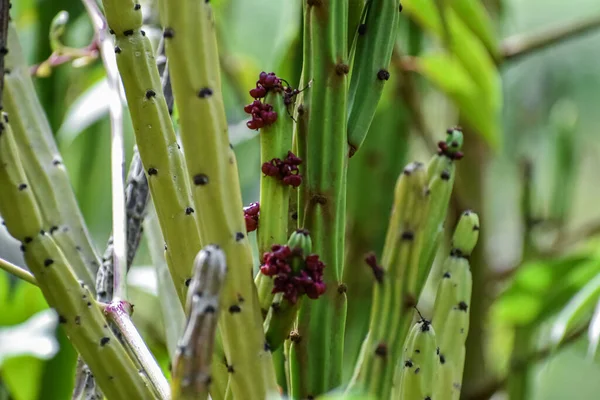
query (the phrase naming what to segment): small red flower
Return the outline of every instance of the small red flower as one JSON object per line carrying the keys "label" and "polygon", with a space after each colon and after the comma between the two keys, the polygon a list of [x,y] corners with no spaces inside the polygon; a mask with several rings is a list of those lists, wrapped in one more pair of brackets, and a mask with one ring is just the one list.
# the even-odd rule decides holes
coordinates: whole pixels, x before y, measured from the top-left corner
{"label": "small red flower", "polygon": [[383,282],[384,274],[384,270],[377,262],[376,256],[374,253],[370,253],[365,257],[365,261],[370,268],[371,268],[375,278],[379,284]]}
{"label": "small red flower", "polygon": [[[283,297],[291,303],[294,304],[298,301],[299,297],[305,294],[312,299],[316,299],[324,293],[326,289],[326,285],[323,281],[323,271],[325,267],[324,263],[320,260],[318,255],[314,254],[304,257],[300,249],[291,249],[286,245],[273,245],[270,252],[266,252],[263,257],[264,263],[259,269],[264,275],[274,277],[274,287],[271,293],[283,293]],[[292,269],[292,265],[302,265],[296,270]]]}
{"label": "small red flower", "polygon": [[253,231],[257,229],[258,225],[258,221],[260,209],[259,203],[255,202],[248,206],[243,208],[244,216],[246,227],[248,233]]}
{"label": "small red flower", "polygon": [[268,162],[263,163],[261,170],[266,176],[270,176],[282,181],[286,185],[297,187],[302,183],[302,176],[299,172],[298,166],[302,164],[302,160],[290,151],[288,151],[287,157],[283,160],[275,158]]}
{"label": "small red flower", "polygon": [[273,111],[273,107],[269,104],[263,103],[259,100],[254,100],[254,102],[245,106],[244,111],[252,116],[251,120],[247,122],[247,127],[250,129],[257,130],[265,126],[273,124],[277,119],[277,113]]}

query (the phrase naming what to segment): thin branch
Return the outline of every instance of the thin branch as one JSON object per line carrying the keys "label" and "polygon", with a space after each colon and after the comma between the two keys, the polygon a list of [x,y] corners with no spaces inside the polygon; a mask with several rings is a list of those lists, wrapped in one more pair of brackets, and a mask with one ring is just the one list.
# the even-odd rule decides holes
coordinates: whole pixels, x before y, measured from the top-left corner
{"label": "thin branch", "polygon": [[126,261],[127,251],[127,242],[125,196],[125,158],[123,132],[123,114],[120,96],[120,78],[116,64],[112,41],[108,35],[108,27],[105,18],[94,0],[82,0],[91,19],[100,49],[101,56],[107,76],[107,81],[110,91],[109,110],[111,125],[111,177],[112,199],[113,245],[113,295],[118,299],[126,300],[127,294],[127,287],[126,283],[127,265]]}
{"label": "thin branch", "polygon": [[[553,354],[571,344],[581,337],[588,329],[589,322],[574,330],[557,345],[550,344],[527,355],[520,358],[511,360],[509,374],[521,371],[532,363],[543,361]],[[503,388],[507,384],[508,375],[494,379],[476,388],[471,393],[467,393],[460,399],[467,400],[487,400],[495,393]]]}
{"label": "thin branch", "polygon": [[600,28],[600,15],[586,18],[581,20],[547,28],[539,32],[535,33],[518,34],[507,38],[502,41],[500,50],[503,61],[514,61],[519,58],[549,47]]}
{"label": "thin branch", "polygon": [[[136,147],[135,149],[128,174],[125,196],[127,223],[127,271],[131,266],[141,240],[142,232],[142,226],[149,198],[149,190],[148,183],[145,176],[141,159]],[[113,236],[108,241],[104,254],[102,263],[98,271],[96,283],[96,291],[98,295],[98,301],[109,303],[113,300]]]}
{"label": "thin branch", "polygon": [[31,273],[24,269],[1,258],[0,259],[0,269],[1,269],[25,281],[37,286],[37,282],[35,278]]}
{"label": "thin branch", "polygon": [[5,70],[4,67],[4,58],[8,51],[7,47],[8,27],[9,22],[10,18],[9,11],[11,6],[9,0],[0,0],[0,111],[3,107],[3,99],[4,79],[3,79]]}

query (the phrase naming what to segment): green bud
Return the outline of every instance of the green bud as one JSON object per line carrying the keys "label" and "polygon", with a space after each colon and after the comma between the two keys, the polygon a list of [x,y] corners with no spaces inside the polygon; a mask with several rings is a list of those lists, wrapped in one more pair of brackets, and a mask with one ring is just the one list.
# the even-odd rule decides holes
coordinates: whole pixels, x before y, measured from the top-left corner
{"label": "green bud", "polygon": [[455,127],[455,128],[448,129],[447,133],[446,142],[449,151],[453,152],[460,151],[463,145],[463,134],[460,128]]}
{"label": "green bud", "polygon": [[292,250],[299,249],[302,251],[302,255],[305,256],[309,255],[312,251],[312,241],[308,231],[303,229],[298,229],[291,235],[289,239],[287,244]]}

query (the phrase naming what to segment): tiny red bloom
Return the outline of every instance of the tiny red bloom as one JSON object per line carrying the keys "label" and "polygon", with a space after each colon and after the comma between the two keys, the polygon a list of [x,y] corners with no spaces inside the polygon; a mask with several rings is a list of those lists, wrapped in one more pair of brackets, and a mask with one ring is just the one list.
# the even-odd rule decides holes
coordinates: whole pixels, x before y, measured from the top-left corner
{"label": "tiny red bloom", "polygon": [[257,229],[258,225],[258,221],[260,209],[260,204],[256,202],[251,204],[243,209],[244,214],[244,218],[247,232],[251,232]]}
{"label": "tiny red bloom", "polygon": [[[322,279],[325,266],[316,254],[312,254],[305,257],[300,253],[296,251],[292,251],[288,245],[273,245],[270,252],[266,252],[263,256],[264,263],[260,268],[261,273],[265,275],[274,277],[274,287],[271,293],[283,293],[283,297],[291,303],[295,304],[300,296],[305,294],[312,299],[316,299],[325,292],[326,286]],[[297,256],[302,259],[302,267],[299,271],[294,271],[291,266]]]}

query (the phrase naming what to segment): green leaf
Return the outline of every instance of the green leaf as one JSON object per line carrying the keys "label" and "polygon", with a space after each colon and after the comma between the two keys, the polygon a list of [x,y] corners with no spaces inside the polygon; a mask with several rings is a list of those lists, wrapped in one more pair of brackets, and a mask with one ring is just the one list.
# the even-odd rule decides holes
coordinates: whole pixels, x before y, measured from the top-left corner
{"label": "green leaf", "polygon": [[561,342],[571,329],[581,322],[584,316],[588,315],[600,297],[600,272],[572,298],[557,317],[557,319],[553,325],[551,335],[551,340],[555,345]]}
{"label": "green leaf", "polygon": [[494,307],[500,319],[514,325],[521,326],[540,322],[555,314],[564,307],[575,294],[600,272],[600,261],[596,256],[582,255],[575,255],[553,260],[533,261],[522,265],[508,288],[499,298]]}
{"label": "green leaf", "polygon": [[481,135],[492,148],[498,148],[501,143],[501,132],[499,126],[499,118],[498,111],[485,102],[481,101],[480,90],[470,77],[469,72],[455,59],[450,56],[438,53],[430,53],[416,59],[416,70],[450,98],[460,110],[465,121]]}
{"label": "green leaf", "polygon": [[451,0],[450,4],[456,14],[460,19],[469,29],[485,46],[490,54],[495,57],[499,56],[499,51],[498,41],[493,30],[493,23],[482,2],[478,0]]}
{"label": "green leaf", "polygon": [[[453,9],[446,9],[445,15],[450,36],[449,41],[449,50],[451,54],[446,63],[451,64],[459,63],[462,67],[462,79],[469,79],[474,85],[466,98],[464,92],[459,100],[455,94],[447,93],[457,104],[469,124],[482,135],[491,147],[497,149],[500,145],[499,118],[502,102],[501,80],[494,61],[483,44],[469,29]],[[434,0],[407,0],[402,2],[403,8],[408,15],[426,31],[438,39],[446,43],[444,27]],[[435,77],[434,84],[444,87],[443,82],[438,72]],[[449,70],[457,70],[457,66],[448,65]],[[450,73],[446,73],[446,80],[453,78]],[[468,115],[481,112],[482,116]],[[426,78],[432,78],[426,74]]]}

